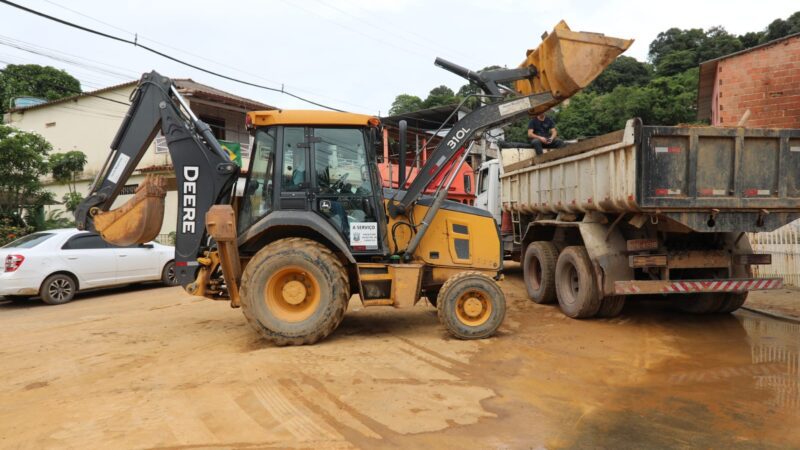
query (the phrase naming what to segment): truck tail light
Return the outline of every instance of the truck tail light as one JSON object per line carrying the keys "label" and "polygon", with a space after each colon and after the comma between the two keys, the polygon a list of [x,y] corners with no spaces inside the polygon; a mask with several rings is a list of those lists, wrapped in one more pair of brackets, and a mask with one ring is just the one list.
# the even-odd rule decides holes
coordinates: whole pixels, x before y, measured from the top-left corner
{"label": "truck tail light", "polygon": [[737,255],[736,260],[736,264],[741,265],[771,265],[771,254],[747,254],[745,255]]}
{"label": "truck tail light", "polygon": [[13,272],[17,270],[21,265],[25,259],[23,255],[14,254],[6,255],[5,264],[5,272]]}

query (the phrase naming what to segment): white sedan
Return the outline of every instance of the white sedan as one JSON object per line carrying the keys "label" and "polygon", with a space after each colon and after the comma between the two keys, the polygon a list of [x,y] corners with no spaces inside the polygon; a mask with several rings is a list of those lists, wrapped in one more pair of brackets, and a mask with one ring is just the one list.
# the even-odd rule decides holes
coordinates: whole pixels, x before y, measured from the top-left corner
{"label": "white sedan", "polygon": [[75,229],[61,229],[33,233],[16,240],[0,248],[0,259],[4,264],[0,269],[0,295],[12,300],[24,300],[38,295],[47,304],[62,304],[71,301],[77,292],[83,290],[131,283],[160,280],[167,285],[176,285],[174,247],[153,243],[121,247],[106,243],[96,234]]}

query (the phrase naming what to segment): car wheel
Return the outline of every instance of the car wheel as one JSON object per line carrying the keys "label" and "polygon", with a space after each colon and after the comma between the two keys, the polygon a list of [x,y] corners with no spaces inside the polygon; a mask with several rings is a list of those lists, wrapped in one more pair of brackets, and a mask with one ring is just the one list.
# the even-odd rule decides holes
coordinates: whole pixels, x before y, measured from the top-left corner
{"label": "car wheel", "polygon": [[71,276],[63,274],[54,274],[45,279],[40,291],[40,296],[45,303],[52,305],[64,304],[72,300],[77,290],[77,283]]}
{"label": "car wheel", "polygon": [[163,284],[167,286],[174,286],[178,285],[177,273],[176,269],[176,265],[174,261],[169,261],[164,267],[162,271],[162,275],[161,279]]}

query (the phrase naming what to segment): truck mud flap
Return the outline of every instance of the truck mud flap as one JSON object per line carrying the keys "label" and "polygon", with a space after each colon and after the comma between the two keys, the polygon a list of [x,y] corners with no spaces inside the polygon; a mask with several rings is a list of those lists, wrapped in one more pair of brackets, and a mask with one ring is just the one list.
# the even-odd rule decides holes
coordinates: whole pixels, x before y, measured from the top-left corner
{"label": "truck mud flap", "polygon": [[727,292],[738,293],[759,290],[771,290],[783,288],[783,278],[749,278],[748,279],[704,280],[671,280],[663,281],[659,280],[637,281],[615,281],[615,294],[620,295],[674,294],[688,294],[710,292],[716,292],[723,293]]}

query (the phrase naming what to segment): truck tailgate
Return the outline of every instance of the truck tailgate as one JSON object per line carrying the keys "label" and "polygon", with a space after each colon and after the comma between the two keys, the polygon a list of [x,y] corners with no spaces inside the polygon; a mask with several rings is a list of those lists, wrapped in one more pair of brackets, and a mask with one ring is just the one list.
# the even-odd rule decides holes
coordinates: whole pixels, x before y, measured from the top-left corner
{"label": "truck tailgate", "polygon": [[637,188],[637,202],[643,210],[658,209],[663,210],[676,209],[680,210],[703,209],[795,211],[800,207],[800,129],[752,129],[740,128],[643,126],[640,133],[641,143],[638,147],[639,170]]}

